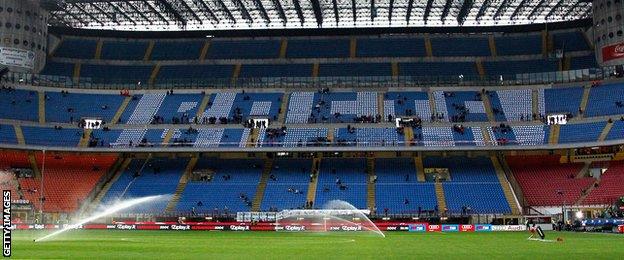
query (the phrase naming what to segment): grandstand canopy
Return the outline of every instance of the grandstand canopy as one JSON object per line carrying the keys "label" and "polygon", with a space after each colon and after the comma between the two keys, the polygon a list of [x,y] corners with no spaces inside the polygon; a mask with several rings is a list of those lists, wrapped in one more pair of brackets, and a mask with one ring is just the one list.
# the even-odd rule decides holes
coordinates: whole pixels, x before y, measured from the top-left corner
{"label": "grandstand canopy", "polygon": [[308,28],[430,27],[479,26],[514,25],[577,20],[591,17],[591,0],[40,0],[43,6],[51,11],[50,24],[56,26],[97,29],[156,31],[187,30],[267,29]]}

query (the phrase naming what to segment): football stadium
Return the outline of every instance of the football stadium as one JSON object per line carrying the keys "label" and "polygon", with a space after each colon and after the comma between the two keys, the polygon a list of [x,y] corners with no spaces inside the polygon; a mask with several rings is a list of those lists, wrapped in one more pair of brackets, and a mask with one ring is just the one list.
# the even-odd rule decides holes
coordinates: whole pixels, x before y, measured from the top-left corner
{"label": "football stadium", "polygon": [[623,259],[624,251],[624,1],[615,0],[0,0],[0,185],[2,189],[3,256],[24,259],[359,259],[502,259]]}

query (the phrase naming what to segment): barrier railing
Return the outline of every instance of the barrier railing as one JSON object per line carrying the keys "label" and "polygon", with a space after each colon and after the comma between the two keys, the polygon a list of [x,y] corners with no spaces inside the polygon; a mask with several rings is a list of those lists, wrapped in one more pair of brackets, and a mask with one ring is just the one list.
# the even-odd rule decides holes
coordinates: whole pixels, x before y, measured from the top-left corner
{"label": "barrier railing", "polygon": [[346,87],[420,87],[451,86],[504,86],[567,83],[606,79],[614,76],[615,67],[597,68],[552,72],[505,75],[476,76],[458,75],[398,76],[400,77],[384,76],[350,77],[271,77],[239,78],[233,82],[231,78],[175,78],[161,79],[151,85],[145,78],[96,78],[82,77],[77,79],[65,76],[43,75],[11,72],[3,78],[6,82],[21,84],[31,84],[37,86],[72,88],[101,89],[158,89],[227,88],[237,87],[242,88],[318,88],[329,87],[333,88]]}

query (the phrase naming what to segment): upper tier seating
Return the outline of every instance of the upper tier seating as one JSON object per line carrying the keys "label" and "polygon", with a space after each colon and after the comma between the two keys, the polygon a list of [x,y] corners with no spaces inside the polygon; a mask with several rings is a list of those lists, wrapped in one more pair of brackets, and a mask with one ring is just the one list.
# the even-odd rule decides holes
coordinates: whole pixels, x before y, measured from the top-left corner
{"label": "upper tier seating", "polygon": [[95,57],[95,53],[97,42],[95,39],[69,38],[63,40],[58,47],[54,52],[55,57],[67,58],[86,59],[92,59]]}
{"label": "upper tier seating", "polygon": [[560,136],[559,143],[589,142],[596,142],[605,126],[607,122],[597,122],[593,123],[573,124],[562,125],[560,129]]}
{"label": "upper tier seating", "polygon": [[556,113],[560,113],[565,114],[570,113],[575,116],[578,115],[579,110],[583,93],[583,89],[579,87],[572,87],[568,88],[540,89],[538,93],[539,111],[540,114],[545,115]]}
{"label": "upper tier seating", "polygon": [[32,121],[38,121],[38,93],[34,91],[22,90],[8,90],[2,89],[0,92],[0,118],[4,119],[8,119]]}
{"label": "upper tier seating", "polygon": [[287,58],[347,58],[350,54],[350,39],[292,39],[288,41],[287,52],[286,54]]}
{"label": "upper tier seating", "polygon": [[277,210],[303,208],[306,202],[307,189],[308,189],[312,164],[312,160],[306,159],[279,159],[274,162],[270,175],[275,178],[268,178],[263,200],[262,201],[261,210],[267,211],[272,208]]}
{"label": "upper tier seating", "polygon": [[159,40],[161,41],[156,41],[153,49],[151,55],[151,60],[194,60],[199,59],[200,52],[204,45],[204,41],[169,41]]}
{"label": "upper tier seating", "polygon": [[597,63],[595,55],[592,52],[592,54],[585,56],[576,57],[572,57],[570,61],[570,70],[575,70],[593,68],[597,68],[599,67]]}
{"label": "upper tier seating", "polygon": [[357,57],[421,57],[426,56],[424,39],[420,38],[403,38],[383,36],[379,38],[357,38]]}
{"label": "upper tier seating", "polygon": [[104,41],[102,48],[101,59],[116,60],[143,60],[148,46],[148,42],[142,41]]}
{"label": "upper tier seating", "polygon": [[583,163],[560,164],[559,160],[560,156],[556,155],[549,156],[543,155],[541,156],[509,156],[507,160],[512,171],[523,192],[527,204],[533,206],[553,206],[572,205],[580,198],[581,192],[594,182],[594,178],[586,178],[576,179],[575,177],[583,167]]}
{"label": "upper tier seating", "polygon": [[81,139],[83,133],[82,129],[70,128],[66,128],[56,129],[49,127],[44,127],[22,126],[22,131],[27,145],[37,145],[60,146],[69,146],[76,147]]}
{"label": "upper tier seating", "polygon": [[[180,178],[189,160],[180,158],[174,159],[154,158],[146,161],[138,159],[132,161],[125,171],[119,177],[116,182],[112,184],[106,195],[102,198],[101,205],[104,206],[112,204],[119,200],[159,195],[168,195],[174,194]],[[163,213],[170,198],[171,197],[167,197],[151,202],[136,206],[127,210],[127,212],[148,213]]]}
{"label": "upper tier seating", "polygon": [[509,36],[495,37],[496,48],[497,50],[497,55],[501,56],[510,55],[521,55],[542,54],[542,41],[540,35],[527,35],[525,36]]}
{"label": "upper tier seating", "polygon": [[470,208],[472,213],[482,214],[503,213],[509,213],[511,210],[490,159],[486,157],[469,158],[465,157],[454,157],[450,158],[432,157],[426,157],[423,162],[425,168],[448,168],[450,173],[450,179],[443,183],[447,207],[450,213],[461,213],[464,206]]}
{"label": "upper tier seating", "polygon": [[293,92],[290,97],[288,111],[286,121],[287,123],[348,122],[353,122],[358,118],[370,116],[375,117],[378,113],[377,92],[335,92],[325,93],[303,92]]}
{"label": "upper tier seating", "polygon": [[157,77],[157,82],[161,84],[172,84],[190,82],[195,82],[199,83],[203,80],[218,79],[226,79],[229,83],[229,79],[233,76],[234,65],[166,65],[161,67]]}
{"label": "upper tier seating", "polygon": [[[42,207],[45,212],[63,212],[70,213],[76,211],[82,205],[83,201],[90,193],[101,178],[115,162],[117,158],[116,155],[89,155],[53,154],[47,153],[45,159],[45,164],[43,188],[44,196],[46,200]],[[26,199],[32,202],[36,208],[41,208],[41,204],[39,199],[41,196],[41,184],[40,179],[34,178],[24,178],[19,180]],[[43,156],[37,154],[38,167],[42,170]]]}
{"label": "upper tier seating", "polygon": [[431,40],[433,56],[457,56],[461,57],[466,56],[490,56],[488,37],[432,37]]}
{"label": "upper tier seating", "polygon": [[532,119],[532,94],[530,89],[520,89],[518,90],[501,90],[490,92],[490,101],[497,121],[527,121]]}
{"label": "upper tier seating", "polygon": [[582,203],[585,205],[611,205],[624,195],[624,174],[624,163],[615,161],[610,163],[606,171],[601,176],[599,185],[594,188],[585,199]]}
{"label": "upper tier seating", "polygon": [[433,210],[437,203],[434,185],[431,183],[417,183],[416,170],[413,159],[409,158],[394,158],[390,159],[375,159],[375,174],[377,175],[375,196],[376,202],[375,204],[378,209],[378,213],[387,212],[391,214],[404,213],[417,214],[419,206],[422,211],[429,210]]}
{"label": "upper tier seating", "polygon": [[319,140],[327,137],[328,128],[287,128],[285,134],[275,136],[271,133],[265,132],[265,137],[258,142],[259,146],[270,147],[274,146],[291,147],[299,147],[314,146]]}
{"label": "upper tier seating", "polygon": [[[473,91],[447,91],[444,92],[446,104],[446,111],[448,111],[448,115],[451,122],[481,121],[483,122],[488,120],[484,104],[482,100],[479,92]],[[440,110],[444,112],[444,109]]]}
{"label": "upper tier seating", "polygon": [[586,109],[585,116],[598,116],[609,115],[624,114],[624,105],[619,107],[617,102],[624,102],[624,85],[620,84],[606,84],[591,88],[588,103]]}
{"label": "upper tier seating", "polygon": [[390,114],[394,117],[406,116],[411,117],[418,117],[425,121],[430,121],[432,113],[427,94],[426,92],[388,92],[384,94],[384,112],[383,119],[387,121]]}
{"label": "upper tier seating", "polygon": [[90,78],[90,81],[95,84],[128,84],[135,85],[140,82],[145,85],[148,81],[152,72],[153,67],[145,65],[140,66],[124,65],[115,66],[105,65],[99,65],[83,64],[81,67],[81,72],[80,76],[83,77]]}
{"label": "upper tier seating", "polygon": [[[205,170],[214,171],[211,181],[188,182],[177,205],[177,210],[183,212],[190,212],[194,206],[197,212],[213,212],[216,210],[221,213],[232,213],[251,210],[251,202],[253,201],[264,164],[261,160],[239,160],[231,159],[227,160],[212,158],[201,158],[196,165],[195,170]],[[203,206],[198,206],[198,202],[202,202]]]}
{"label": "upper tier seating", "polygon": [[101,119],[105,122],[110,122],[124,99],[124,97],[117,94],[87,94],[75,93],[63,94],[59,92],[46,92],[46,121],[51,122],[59,122],[63,123],[72,122],[76,122],[83,118],[97,118]]}
{"label": "upper tier seating", "polygon": [[[321,160],[320,172],[318,177],[318,181],[315,204],[317,208],[323,208],[323,205],[333,200],[340,200],[348,202],[358,209],[366,209],[367,188],[366,183],[367,177],[365,169],[365,159],[340,159],[330,158]],[[344,186],[342,190],[337,182],[338,181]]]}
{"label": "upper tier seating", "polygon": [[606,138],[606,140],[610,140],[623,139],[624,137],[624,121],[620,121],[622,120],[618,121],[615,121],[613,126],[608,134]]}
{"label": "upper tier seating", "polygon": [[552,33],[553,40],[554,44],[554,49],[560,49],[566,52],[577,51],[587,51],[591,50],[590,46],[589,46],[585,37],[581,31],[572,31],[570,32],[556,32]]}
{"label": "upper tier seating", "polygon": [[491,139],[490,142],[495,145],[505,145],[509,144],[513,145],[530,146],[534,146],[546,144],[548,143],[550,133],[549,132],[549,126],[539,125],[529,125],[525,126],[512,126],[510,131],[506,129],[499,128],[487,127],[487,131],[488,131]]}
{"label": "upper tier seating", "polygon": [[553,72],[558,71],[558,62],[554,60],[522,60],[520,61],[489,61],[483,62],[484,69],[486,75],[492,76],[496,76],[500,75],[505,76],[504,79],[509,80],[508,76],[513,76],[517,74],[532,73]]}
{"label": "upper tier seating", "polygon": [[267,59],[278,58],[280,49],[280,40],[269,40],[255,39],[253,40],[228,40],[224,41],[220,40],[215,40],[211,41],[210,46],[208,50],[207,59]]}
{"label": "upper tier seating", "polygon": [[1,143],[10,144],[17,144],[17,139],[14,127],[11,125],[2,125],[4,124],[0,125],[0,137]]}
{"label": "upper tier seating", "polygon": [[76,66],[72,63],[65,63],[49,61],[50,62],[47,62],[44,68],[40,73],[42,75],[51,75],[69,77],[69,78],[73,77],[74,70],[74,66]]}

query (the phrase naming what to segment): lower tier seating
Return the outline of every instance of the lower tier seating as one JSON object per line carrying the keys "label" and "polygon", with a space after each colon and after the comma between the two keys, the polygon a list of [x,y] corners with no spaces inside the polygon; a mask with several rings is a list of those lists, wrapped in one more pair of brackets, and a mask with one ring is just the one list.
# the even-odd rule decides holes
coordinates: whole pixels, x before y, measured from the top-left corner
{"label": "lower tier seating", "polygon": [[574,204],[581,197],[583,190],[587,189],[595,180],[594,178],[575,178],[583,167],[583,163],[574,163],[562,164],[558,161],[560,156],[553,155],[553,156],[517,156],[507,158],[510,167],[523,192],[525,201],[528,205],[535,206],[558,206]]}

